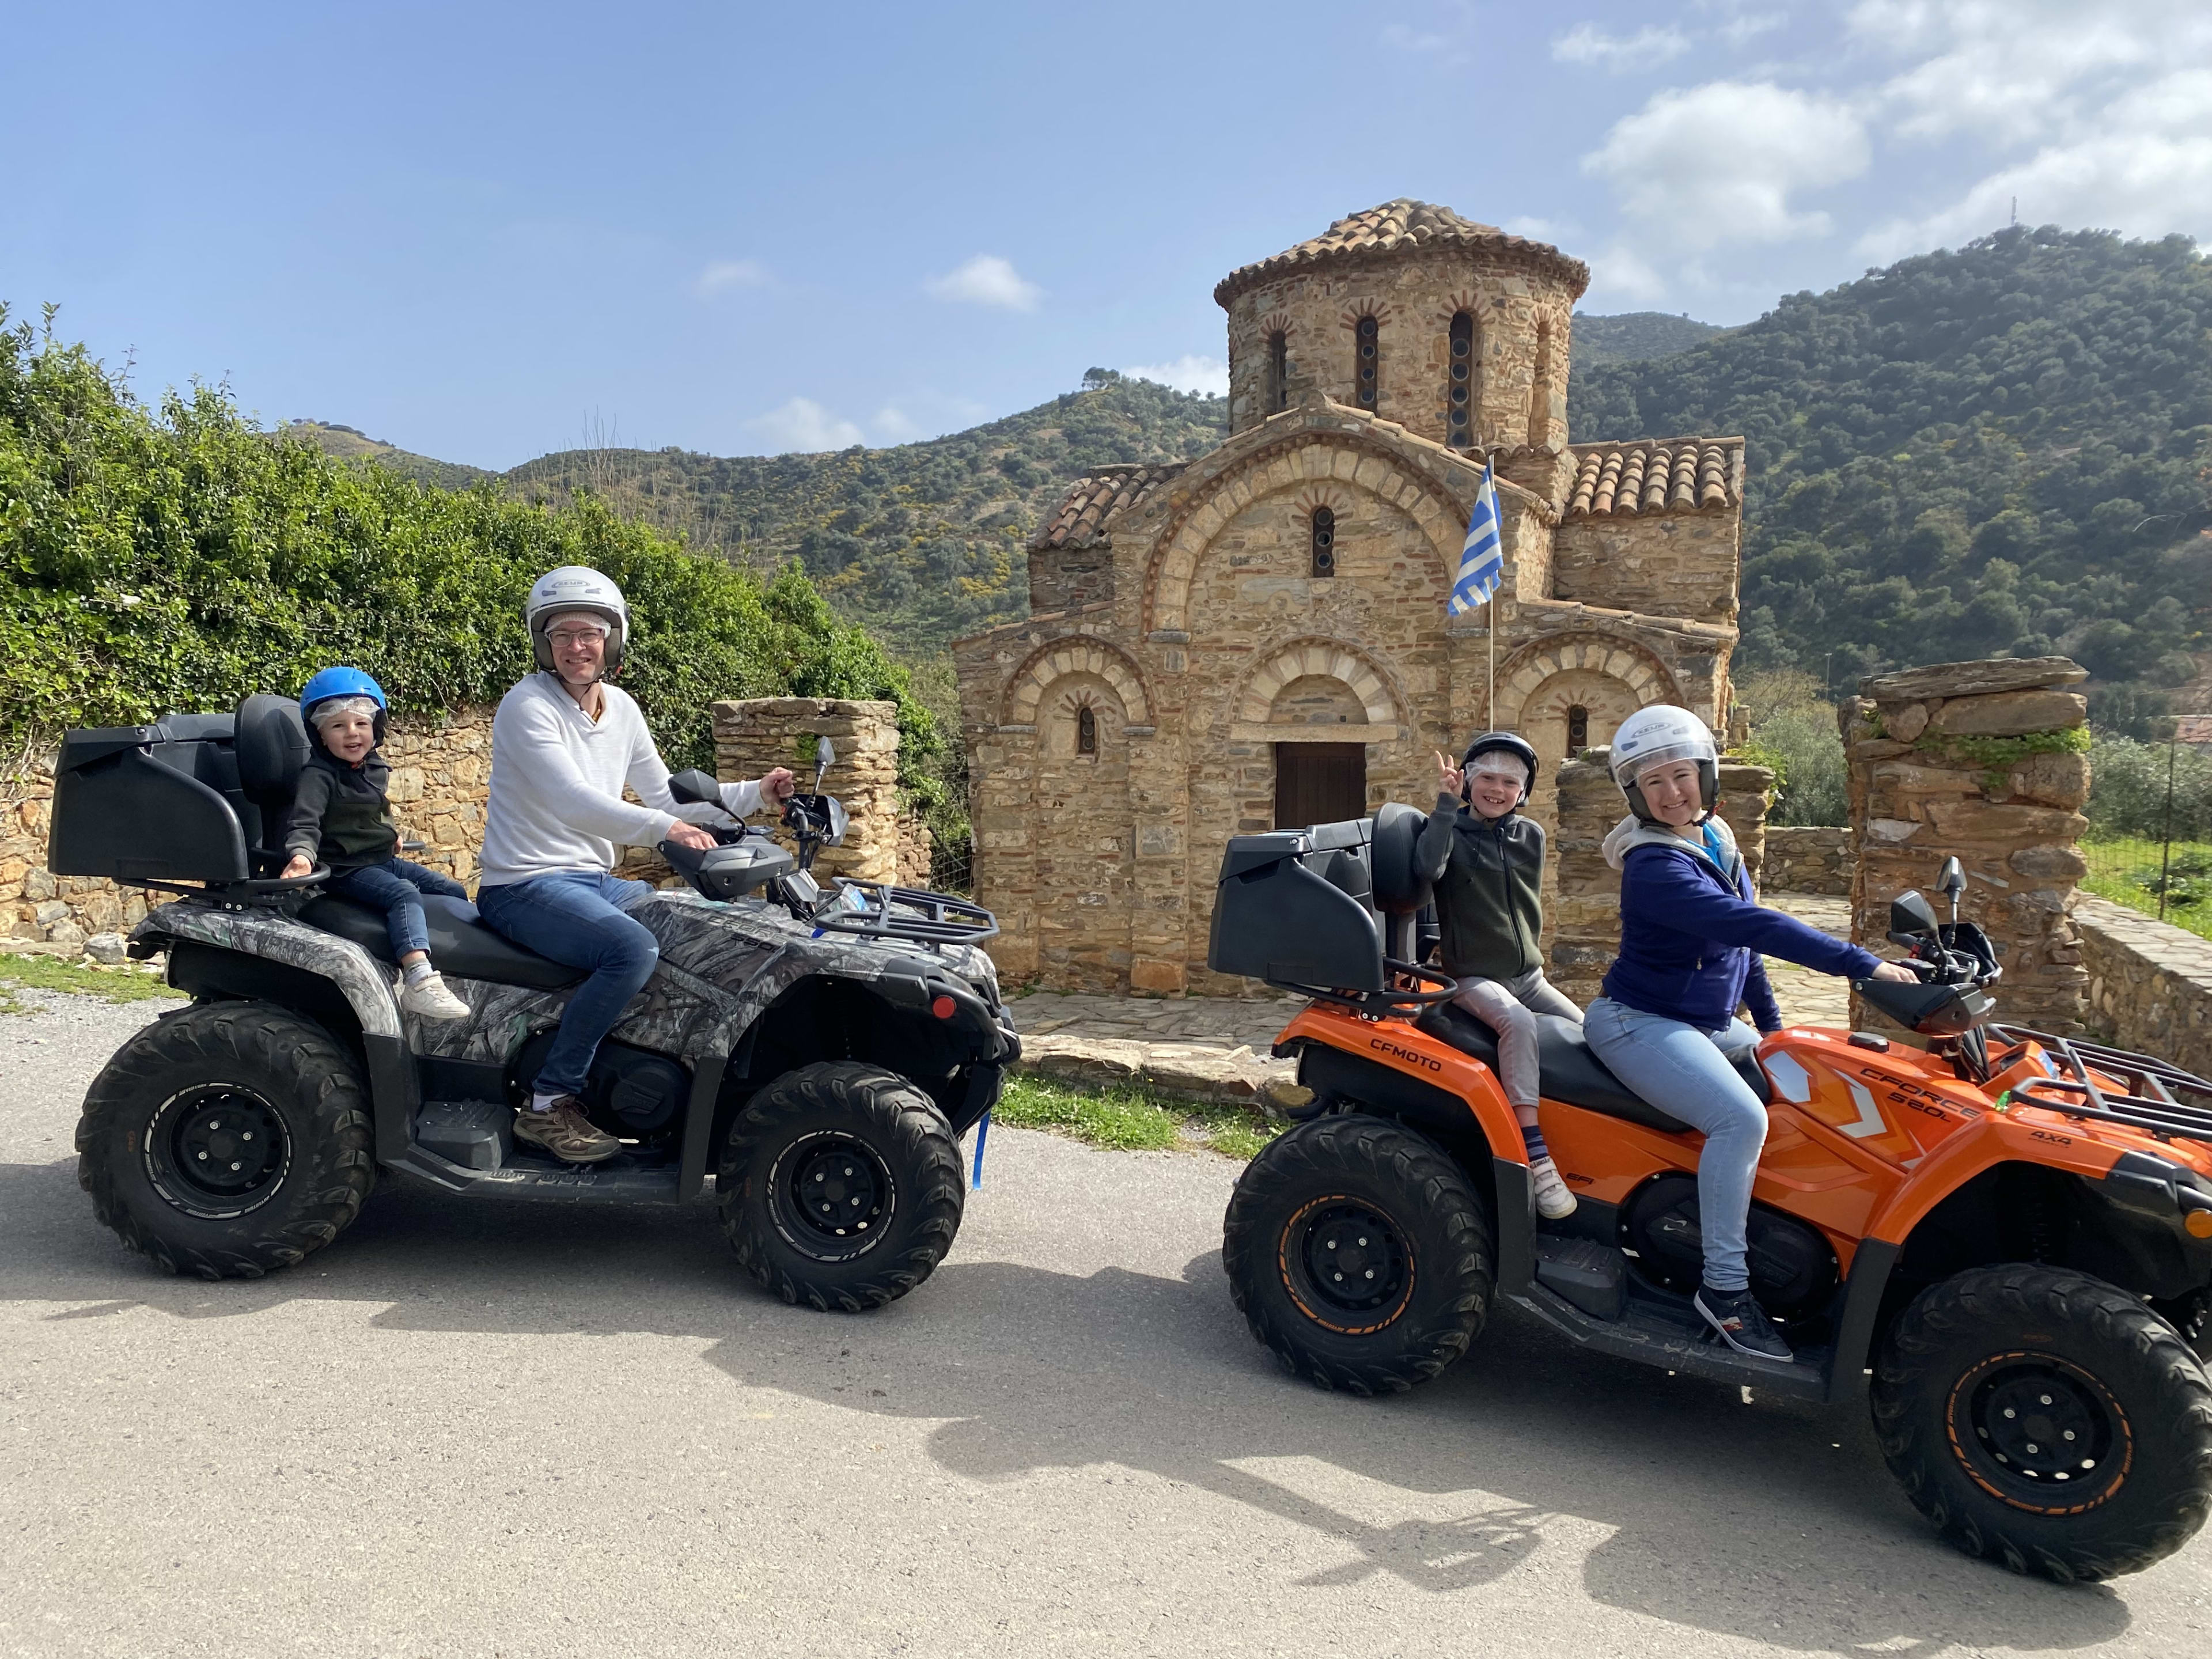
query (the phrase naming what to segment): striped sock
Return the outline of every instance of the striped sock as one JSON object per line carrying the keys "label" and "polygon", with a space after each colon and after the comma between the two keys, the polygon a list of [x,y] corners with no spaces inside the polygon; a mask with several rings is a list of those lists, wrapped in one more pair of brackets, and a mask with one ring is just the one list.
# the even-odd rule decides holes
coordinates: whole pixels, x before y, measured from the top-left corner
{"label": "striped sock", "polygon": [[1532,1163],[1549,1157],[1548,1147],[1540,1127],[1535,1125],[1522,1125],[1522,1131],[1529,1159]]}

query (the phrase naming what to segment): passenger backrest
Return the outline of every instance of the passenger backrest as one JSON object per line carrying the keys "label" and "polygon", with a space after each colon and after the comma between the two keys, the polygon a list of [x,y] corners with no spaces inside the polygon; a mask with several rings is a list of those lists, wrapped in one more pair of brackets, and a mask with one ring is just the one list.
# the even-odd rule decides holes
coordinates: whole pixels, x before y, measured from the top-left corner
{"label": "passenger backrest", "polygon": [[297,702],[271,694],[251,694],[240,702],[235,719],[234,749],[240,788],[250,811],[241,816],[248,845],[271,854],[281,851],[287,821],[300,775],[308,758],[308,741]]}

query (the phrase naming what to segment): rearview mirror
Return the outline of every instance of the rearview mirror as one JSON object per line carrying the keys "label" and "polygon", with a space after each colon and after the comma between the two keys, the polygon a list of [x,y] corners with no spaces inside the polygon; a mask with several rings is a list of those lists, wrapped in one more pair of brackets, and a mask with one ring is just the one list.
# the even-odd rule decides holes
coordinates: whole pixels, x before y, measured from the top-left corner
{"label": "rearview mirror", "polygon": [[1917,890],[1909,890],[1893,900],[1890,908],[1890,932],[1893,937],[1899,934],[1912,936],[1936,934],[1938,928],[1937,918],[1928,901]]}
{"label": "rearview mirror", "polygon": [[836,756],[834,746],[827,735],[819,738],[816,747],[815,758],[818,769],[826,769],[835,763]]}
{"label": "rearview mirror", "polygon": [[703,769],[692,769],[672,775],[669,781],[670,792],[678,803],[689,805],[703,804],[720,805],[721,799],[719,782]]}
{"label": "rearview mirror", "polygon": [[1948,857],[1942,869],[1937,884],[1938,890],[1954,903],[1966,889],[1966,882],[1960,860],[1955,856]]}

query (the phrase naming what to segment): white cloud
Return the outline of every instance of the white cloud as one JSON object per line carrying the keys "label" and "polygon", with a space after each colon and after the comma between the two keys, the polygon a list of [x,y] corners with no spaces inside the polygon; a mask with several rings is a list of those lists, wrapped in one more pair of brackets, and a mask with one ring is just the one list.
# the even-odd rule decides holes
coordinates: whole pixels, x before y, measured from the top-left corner
{"label": "white cloud", "polygon": [[1725,44],[1733,48],[1740,48],[1756,38],[1783,27],[1787,21],[1786,15],[1778,12],[1740,13],[1729,18],[1717,27],[1717,33]]}
{"label": "white cloud", "polygon": [[1673,26],[1647,26],[1632,35],[1612,35],[1586,21],[1553,40],[1551,52],[1555,60],[1601,68],[1617,73],[1658,67],[1689,50],[1689,38]]}
{"label": "white cloud", "polygon": [[1638,228],[1637,244],[1644,248],[1701,252],[1735,243],[1773,243],[1826,232],[1829,216],[1796,205],[1797,193],[1842,183],[1866,171],[1871,151],[1859,116],[1836,99],[1774,85],[1722,81],[1656,94],[1639,111],[1616,122],[1601,147],[1582,158],[1583,171],[1611,183],[1624,216]]}
{"label": "white cloud", "polygon": [[1228,388],[1228,364],[1221,359],[1197,355],[1187,355],[1171,362],[1157,365],[1128,367],[1122,372],[1129,376],[1150,380],[1182,392],[1225,397]]}
{"label": "white cloud", "polygon": [[926,291],[937,299],[1023,312],[1035,311],[1043,294],[1040,287],[1020,276],[1010,261],[1000,256],[978,253],[952,271],[926,283]]}
{"label": "white cloud", "polygon": [[1437,33],[1419,31],[1403,23],[1392,23],[1385,27],[1382,34],[1382,43],[1392,48],[1425,56],[1436,54],[1452,47],[1455,44],[1449,36]]}
{"label": "white cloud", "polygon": [[863,441],[863,434],[858,424],[836,416],[811,399],[795,396],[780,407],[744,422],[744,427],[771,447],[768,453],[817,453],[844,448]]}
{"label": "white cloud", "polygon": [[1501,228],[1510,234],[1555,244],[1577,234],[1580,228],[1572,222],[1522,215],[1504,221]]}
{"label": "white cloud", "polygon": [[902,410],[892,405],[886,405],[878,410],[870,423],[883,441],[892,443],[904,442],[921,435],[922,428]]}
{"label": "white cloud", "polygon": [[752,289],[768,286],[772,279],[769,268],[760,261],[750,258],[710,262],[696,280],[696,290],[702,295],[709,295],[732,289]]}

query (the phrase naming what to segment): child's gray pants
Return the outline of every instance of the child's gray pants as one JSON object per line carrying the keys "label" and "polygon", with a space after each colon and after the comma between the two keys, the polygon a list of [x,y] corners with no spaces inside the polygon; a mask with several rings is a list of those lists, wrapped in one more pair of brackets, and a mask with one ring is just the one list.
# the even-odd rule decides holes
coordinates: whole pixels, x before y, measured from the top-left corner
{"label": "child's gray pants", "polygon": [[1460,978],[1453,1001],[1496,1032],[1500,1056],[1500,1080],[1510,1102],[1517,1108],[1535,1109],[1540,1093],[1538,1033],[1534,1015],[1550,1014],[1582,1023],[1582,1011],[1547,981],[1540,967],[1510,980],[1501,981],[1476,977]]}

